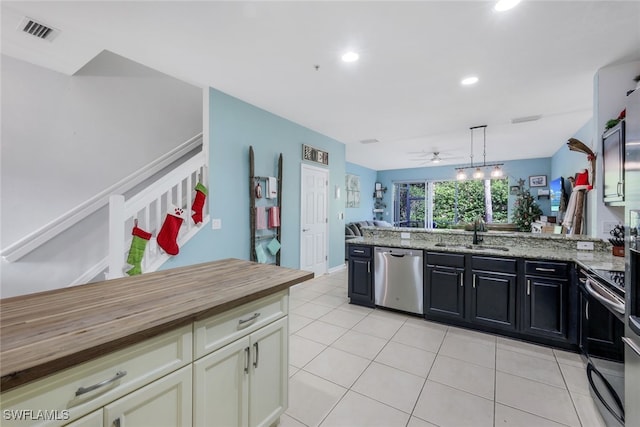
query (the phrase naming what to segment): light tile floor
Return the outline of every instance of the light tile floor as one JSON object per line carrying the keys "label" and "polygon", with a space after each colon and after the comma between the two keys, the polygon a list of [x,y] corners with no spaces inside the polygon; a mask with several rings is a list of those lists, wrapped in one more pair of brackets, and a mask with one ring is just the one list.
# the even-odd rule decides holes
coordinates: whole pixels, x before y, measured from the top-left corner
{"label": "light tile floor", "polygon": [[577,354],[427,321],[420,318],[379,309],[371,309],[349,304],[347,296],[347,271],[343,271],[319,277],[291,288],[290,299],[289,409],[281,418],[280,427],[322,426],[443,427],[483,427],[514,426],[529,427],[562,426],[605,427],[590,396],[581,357]]}

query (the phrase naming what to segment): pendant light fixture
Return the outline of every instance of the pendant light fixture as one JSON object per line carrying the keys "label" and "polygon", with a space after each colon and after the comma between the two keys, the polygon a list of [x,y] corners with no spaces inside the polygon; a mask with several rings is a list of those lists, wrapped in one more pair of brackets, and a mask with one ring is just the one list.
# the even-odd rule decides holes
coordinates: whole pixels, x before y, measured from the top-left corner
{"label": "pendant light fixture", "polygon": [[[471,134],[470,155],[470,165],[468,166],[456,168],[457,173],[456,176],[457,180],[466,180],[467,176],[466,169],[475,169],[472,175],[473,179],[479,180],[485,178],[485,169],[488,167],[493,167],[490,173],[491,178],[499,178],[503,176],[503,170],[500,168],[505,164],[501,163],[486,164],[486,129],[487,125],[482,125],[478,126],[470,127]],[[474,166],[473,159],[473,148],[474,130],[481,128],[483,131],[483,164]]]}

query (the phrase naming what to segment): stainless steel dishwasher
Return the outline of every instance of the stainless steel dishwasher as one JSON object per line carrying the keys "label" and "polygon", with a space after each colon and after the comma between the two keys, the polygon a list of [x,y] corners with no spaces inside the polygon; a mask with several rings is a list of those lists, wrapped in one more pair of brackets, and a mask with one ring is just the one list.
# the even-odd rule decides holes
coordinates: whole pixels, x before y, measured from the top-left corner
{"label": "stainless steel dishwasher", "polygon": [[423,252],[419,250],[392,248],[376,247],[374,264],[375,268],[374,273],[375,305],[395,309],[417,314],[424,314],[423,303]]}

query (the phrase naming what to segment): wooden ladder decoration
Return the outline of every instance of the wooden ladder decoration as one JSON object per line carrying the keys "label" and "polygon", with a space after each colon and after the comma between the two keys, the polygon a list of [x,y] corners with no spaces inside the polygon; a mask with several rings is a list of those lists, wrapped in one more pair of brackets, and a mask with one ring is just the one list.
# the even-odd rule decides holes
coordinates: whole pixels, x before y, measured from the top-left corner
{"label": "wooden ladder decoration", "polygon": [[[250,201],[249,205],[250,215],[250,260],[255,262],[257,261],[256,248],[256,199],[255,188],[256,182],[267,177],[255,176],[255,164],[254,151],[252,145],[249,148],[249,195]],[[283,182],[282,177],[283,157],[281,152],[278,160],[277,183],[277,205],[279,212],[279,216],[280,226],[277,227],[274,237],[282,244],[281,236],[282,222],[282,186]],[[281,265],[281,249],[275,254],[275,265]]]}

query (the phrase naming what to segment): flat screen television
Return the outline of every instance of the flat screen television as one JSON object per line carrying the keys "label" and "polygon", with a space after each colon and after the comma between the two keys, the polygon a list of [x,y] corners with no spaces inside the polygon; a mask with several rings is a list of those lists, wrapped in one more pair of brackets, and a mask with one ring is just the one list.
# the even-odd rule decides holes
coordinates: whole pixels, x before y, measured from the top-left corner
{"label": "flat screen television", "polygon": [[551,212],[558,212],[561,204],[562,197],[566,194],[564,190],[564,180],[562,176],[550,182],[550,196]]}

